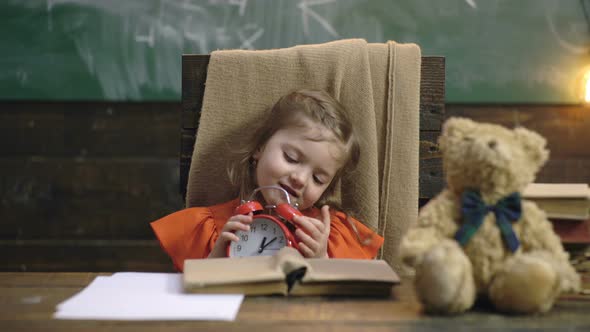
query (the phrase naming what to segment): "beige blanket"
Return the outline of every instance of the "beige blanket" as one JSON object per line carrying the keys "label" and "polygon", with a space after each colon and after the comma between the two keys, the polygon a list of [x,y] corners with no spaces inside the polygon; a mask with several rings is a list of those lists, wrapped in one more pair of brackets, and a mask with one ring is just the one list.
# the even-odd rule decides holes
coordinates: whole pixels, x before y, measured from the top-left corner
{"label": "beige blanket", "polygon": [[210,60],[201,117],[188,182],[186,207],[211,205],[233,199],[235,188],[230,187],[226,171],[226,151],[258,120],[265,109],[269,107],[281,96],[294,89],[311,88],[327,90],[345,106],[361,137],[361,160],[352,179],[344,179],[341,185],[342,205],[354,211],[356,217],[385,237],[382,257],[395,267],[400,268],[397,251],[401,236],[417,216],[418,196],[419,97],[421,56],[419,47],[413,44],[399,44],[392,42],[381,44],[369,44],[360,38],[315,45],[304,45],[283,49],[256,51],[231,50],[212,52]]}

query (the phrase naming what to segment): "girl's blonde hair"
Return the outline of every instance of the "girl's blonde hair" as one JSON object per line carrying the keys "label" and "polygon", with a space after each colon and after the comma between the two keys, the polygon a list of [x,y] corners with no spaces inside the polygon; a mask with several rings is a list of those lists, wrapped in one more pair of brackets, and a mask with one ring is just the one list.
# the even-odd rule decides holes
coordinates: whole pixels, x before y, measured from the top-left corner
{"label": "girl's blonde hair", "polygon": [[243,200],[247,199],[252,191],[256,189],[254,160],[253,156],[258,149],[262,148],[273,135],[280,129],[297,126],[306,126],[306,120],[310,120],[314,123],[320,124],[331,131],[344,148],[343,165],[337,172],[327,188],[315,204],[316,208],[326,204],[340,208],[335,196],[336,185],[342,176],[356,167],[360,156],[360,145],[351,122],[347,117],[343,106],[326,92],[317,90],[299,90],[290,93],[279,99],[270,110],[268,115],[253,132],[251,136],[243,141],[243,145],[235,149],[236,156],[230,164],[228,169],[230,181],[239,188],[239,197]]}

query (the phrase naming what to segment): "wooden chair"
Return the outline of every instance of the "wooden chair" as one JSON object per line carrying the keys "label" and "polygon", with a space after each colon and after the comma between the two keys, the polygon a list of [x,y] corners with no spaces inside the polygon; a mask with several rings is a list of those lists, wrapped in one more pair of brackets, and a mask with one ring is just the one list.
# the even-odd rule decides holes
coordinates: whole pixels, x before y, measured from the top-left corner
{"label": "wooden chair", "polygon": [[[419,156],[420,160],[419,181],[419,197],[422,204],[442,190],[444,183],[442,172],[442,164],[436,140],[439,136],[444,115],[445,75],[445,57],[423,56],[421,64],[420,111],[420,147]],[[181,121],[180,172],[180,192],[185,200],[186,194],[188,177],[199,121],[205,86],[210,55],[182,55],[182,98]]]}

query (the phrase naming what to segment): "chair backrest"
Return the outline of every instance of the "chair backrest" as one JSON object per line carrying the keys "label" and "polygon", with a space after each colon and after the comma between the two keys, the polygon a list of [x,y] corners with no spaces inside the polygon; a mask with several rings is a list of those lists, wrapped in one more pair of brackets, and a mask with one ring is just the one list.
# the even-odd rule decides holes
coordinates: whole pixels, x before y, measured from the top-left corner
{"label": "chair backrest", "polygon": [[[444,116],[445,76],[445,57],[423,56],[421,64],[420,97],[420,121],[419,182],[419,197],[421,201],[426,201],[442,190],[444,183],[441,160],[437,142]],[[210,55],[182,55],[182,98],[181,121],[180,172],[180,179],[179,188],[183,198],[186,198],[188,176],[199,122],[204,93]]]}

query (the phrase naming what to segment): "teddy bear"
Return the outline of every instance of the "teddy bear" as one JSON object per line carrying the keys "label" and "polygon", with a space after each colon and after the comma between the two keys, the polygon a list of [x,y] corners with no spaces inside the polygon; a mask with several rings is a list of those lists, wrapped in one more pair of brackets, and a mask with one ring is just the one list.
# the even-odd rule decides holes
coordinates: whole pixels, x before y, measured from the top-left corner
{"label": "teddy bear", "polygon": [[447,187],[420,209],[418,218],[403,237],[400,249],[403,262],[413,269],[415,291],[426,312],[441,314],[458,314],[469,310],[477,299],[487,299],[499,312],[527,314],[548,312],[561,293],[580,290],[580,277],[569,262],[569,257],[543,211],[533,202],[522,199],[521,194],[527,185],[533,181],[537,172],[548,158],[549,152],[545,147],[545,139],[533,131],[520,127],[509,129],[499,125],[476,122],[466,118],[452,117],[445,122],[439,141]]}

